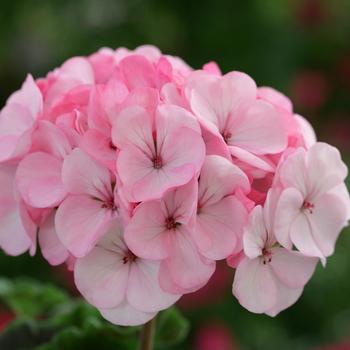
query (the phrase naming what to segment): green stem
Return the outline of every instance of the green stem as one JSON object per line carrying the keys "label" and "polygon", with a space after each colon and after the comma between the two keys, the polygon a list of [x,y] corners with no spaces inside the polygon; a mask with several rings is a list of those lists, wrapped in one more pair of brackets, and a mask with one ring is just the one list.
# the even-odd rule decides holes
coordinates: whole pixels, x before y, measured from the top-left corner
{"label": "green stem", "polygon": [[153,350],[153,340],[155,331],[156,317],[155,317],[144,325],[141,332],[140,339],[140,345],[139,350]]}

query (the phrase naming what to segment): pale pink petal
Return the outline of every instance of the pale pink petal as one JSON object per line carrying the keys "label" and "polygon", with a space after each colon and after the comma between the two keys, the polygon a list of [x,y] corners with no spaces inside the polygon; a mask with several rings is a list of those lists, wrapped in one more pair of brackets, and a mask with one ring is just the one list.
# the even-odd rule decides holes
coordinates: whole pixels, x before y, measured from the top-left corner
{"label": "pale pink petal", "polygon": [[246,175],[239,168],[223,157],[213,155],[206,157],[201,171],[199,185],[199,206],[208,205],[215,203],[227,195],[233,194],[237,188],[241,188],[246,193],[249,191],[250,187],[249,181]]}
{"label": "pale pink petal", "polygon": [[340,153],[336,148],[325,143],[318,142],[309,149],[307,155],[307,169],[310,182],[309,195],[313,198],[324,193],[343,182],[348,173],[346,165],[342,161]]}
{"label": "pale pink petal", "polygon": [[279,172],[280,180],[285,187],[294,187],[299,190],[304,199],[308,194],[308,171],[306,167],[306,152],[303,148],[298,148],[295,152],[288,156],[288,158],[284,161],[280,167]]}
{"label": "pale pink petal", "polygon": [[293,108],[292,103],[289,98],[284,95],[280,92],[270,87],[259,87],[258,90],[258,98],[260,98],[271,103],[272,104],[287,111],[288,113],[292,113],[293,112]]}
{"label": "pale pink petal", "polygon": [[[159,93],[157,89],[146,87],[140,87],[131,91],[125,99],[120,107],[121,109],[130,106],[138,106],[145,109],[147,111],[152,114],[154,113],[157,106],[159,102]],[[115,115],[116,120],[119,115]]]}
{"label": "pale pink petal", "polygon": [[84,84],[90,84],[94,83],[94,74],[91,65],[87,59],[83,57],[73,57],[66,61],[60,68],[60,79],[75,79],[79,81]]}
{"label": "pale pink petal", "polygon": [[242,148],[255,154],[277,153],[283,151],[287,145],[287,135],[285,131],[281,117],[273,106],[266,102],[259,100],[252,104],[241,118],[232,118],[232,135],[227,144]]}
{"label": "pale pink petal", "polygon": [[317,142],[315,131],[311,125],[308,121],[308,120],[301,116],[296,114],[294,116],[297,121],[298,125],[299,125],[300,131],[303,137],[306,148],[310,148],[311,146]]}
{"label": "pale pink petal", "polygon": [[171,273],[170,275],[168,264],[166,260],[164,260],[160,262],[159,278],[159,284],[163,291],[172,294],[179,294],[177,295],[195,292],[198,288],[196,286],[193,288],[185,288],[181,287],[175,283],[175,282],[172,278]]}
{"label": "pale pink petal", "polygon": [[188,128],[193,130],[200,134],[200,128],[199,124],[194,115],[189,112],[185,109],[175,105],[166,104],[158,106],[155,120],[157,128],[157,143],[159,146],[163,143],[167,136],[174,132],[180,128]]}
{"label": "pale pink petal", "polygon": [[19,164],[16,174],[16,184],[21,195],[25,202],[34,207],[38,208],[55,207],[64,199],[66,192],[61,179],[62,164],[62,160],[43,152],[37,152],[27,155]]}
{"label": "pale pink petal", "polygon": [[31,134],[34,123],[32,118],[28,109],[20,105],[10,104],[3,108],[0,113],[0,145],[1,151],[0,158],[0,162],[2,162],[22,156],[29,151],[31,144]]}
{"label": "pale pink petal", "polygon": [[201,208],[197,217],[194,238],[202,254],[210,259],[219,260],[226,258],[235,251],[237,250],[237,241],[241,239],[242,235],[243,227],[246,223],[248,214],[245,208],[237,198],[233,196],[229,196],[216,203],[209,206],[205,206]]}
{"label": "pale pink petal", "polygon": [[[1,186],[0,197],[0,246],[8,255],[18,255],[23,253],[29,249],[32,245],[32,241],[31,237],[37,229],[32,221],[31,223],[28,215],[23,216],[21,212],[21,207],[15,198],[14,187],[14,174],[15,168],[11,166],[1,165],[0,170],[0,182]],[[27,218],[28,223],[22,221]]]}
{"label": "pale pink petal", "polygon": [[272,255],[271,262],[269,263],[273,271],[277,277],[282,283],[288,287],[293,288],[303,288],[305,284],[309,281],[315,270],[319,258],[305,256],[298,252],[276,247],[272,249]]}
{"label": "pale pink petal", "polygon": [[301,212],[294,220],[290,228],[290,236],[291,240],[295,246],[299,251],[305,255],[313,257],[325,258],[317,243],[314,236],[311,225],[306,215]]}
{"label": "pale pink petal", "polygon": [[276,295],[276,299],[275,303],[271,309],[265,311],[266,314],[274,318],[277,314],[286,309],[295,303],[300,297],[303,291],[303,287],[294,289],[287,287],[286,286],[275,279],[276,281],[276,286],[277,290]]}
{"label": "pale pink petal", "polygon": [[42,95],[32,76],[28,74],[20,90],[17,91],[10,96],[6,104],[12,104],[14,103],[22,106],[28,108],[31,114],[32,119],[36,119],[37,115],[42,110],[43,102]]}
{"label": "pale pink petal", "polygon": [[215,270],[215,263],[212,261],[207,259],[199,253],[195,244],[192,239],[191,234],[186,227],[180,226],[173,234],[171,237],[171,254],[166,260],[170,275],[176,285],[177,284],[180,288],[189,289],[198,289],[204,286],[208,281],[214,272]]}
{"label": "pale pink petal", "polygon": [[155,149],[154,146],[154,142],[152,134],[152,117],[145,109],[138,106],[125,108],[122,112],[120,112],[113,124],[112,135],[113,142],[118,148],[122,149],[126,146],[131,145],[135,146],[147,154],[151,157],[154,153]]}
{"label": "pale pink petal", "polygon": [[265,223],[263,213],[263,208],[259,205],[257,205],[250,214],[248,224],[245,229],[243,237],[243,243],[244,251],[245,255],[251,259],[257,258],[262,255],[262,251],[264,248],[268,239],[268,234]]}
{"label": "pale pink petal", "polygon": [[292,248],[292,243],[290,237],[291,227],[294,221],[301,213],[300,211],[303,205],[304,200],[300,192],[293,188],[288,188],[283,191],[278,201],[276,208],[275,220],[274,225],[274,231],[276,238],[280,244],[286,248]]}
{"label": "pale pink petal", "polygon": [[309,220],[312,228],[313,236],[324,256],[329,256],[333,254],[336,242],[337,239],[341,231],[347,224],[347,212],[343,202],[337,195],[328,193],[318,197],[312,212],[308,214]]}
{"label": "pale pink petal", "polygon": [[48,153],[58,158],[63,158],[68,155],[71,150],[71,146],[67,138],[62,130],[55,125],[47,121],[43,120],[39,122],[37,127],[33,134],[31,152],[43,152]]}
{"label": "pale pink petal", "polygon": [[62,202],[57,211],[55,221],[57,233],[59,238],[68,250],[76,257],[84,257],[93,247],[104,232],[106,223],[112,219],[112,213],[103,207],[100,201],[91,198],[83,195],[77,195],[73,196],[69,196]]}
{"label": "pale pink petal", "polygon": [[115,170],[117,155],[116,149],[112,143],[111,138],[103,134],[96,130],[91,129],[86,132],[81,140],[80,148],[96,160],[113,171]]}
{"label": "pale pink petal", "polygon": [[125,58],[119,63],[119,67],[124,79],[126,84],[130,90],[140,87],[157,87],[157,83],[155,79],[156,73],[154,66],[144,57],[139,55],[132,55]]}
{"label": "pale pink petal", "polygon": [[111,186],[111,177],[108,170],[99,164],[83,151],[77,147],[64,160],[62,171],[62,177],[64,185],[67,191],[73,194],[86,194],[100,199],[104,199],[109,197],[112,191]]}
{"label": "pale pink petal", "polygon": [[63,245],[59,239],[56,232],[54,220],[55,215],[55,211],[52,211],[51,213],[40,227],[38,236],[41,252],[46,260],[52,265],[60,265],[68,259],[69,255],[68,251]]}
{"label": "pale pink petal", "polygon": [[209,155],[215,155],[223,157],[229,160],[230,161],[232,160],[230,152],[228,147],[220,133],[217,130],[213,131],[203,126],[202,127],[202,136],[206,146],[206,154]]}
{"label": "pale pink petal", "polygon": [[170,247],[168,239],[169,233],[166,228],[166,217],[161,204],[159,201],[153,201],[149,202],[145,202],[137,206],[134,214],[125,230],[125,239],[128,246],[136,255],[146,259],[153,259],[157,260],[166,258],[168,256]]}
{"label": "pale pink petal", "polygon": [[202,137],[196,132],[186,127],[177,129],[177,131],[170,134],[164,141],[162,145],[161,154],[163,166],[160,170],[164,170],[165,174],[170,177],[170,185],[173,181],[176,182],[171,187],[182,185],[188,182],[194,175],[198,173],[203,163],[205,156],[205,146]]}
{"label": "pale pink petal", "polygon": [[159,269],[159,262],[150,261],[139,259],[138,259],[131,265],[127,293],[127,299],[130,304],[138,310],[146,312],[156,312],[168,308],[178,300],[181,295],[167,293],[161,289],[158,279]]}
{"label": "pale pink petal", "polygon": [[32,241],[30,236],[27,230],[22,221],[22,217],[20,211],[18,203],[11,203],[4,198],[0,197],[0,203],[1,207],[0,212],[0,247],[7,253],[5,254],[16,256],[21,254],[28,250],[32,245]]}
{"label": "pale pink petal", "polygon": [[233,294],[238,300],[241,305],[248,310],[255,313],[264,313],[275,306],[277,299],[277,293],[278,291],[273,274],[268,264],[263,264],[263,262],[260,258],[252,259],[245,258],[238,266],[236,270],[233,285]]}
{"label": "pale pink petal", "polygon": [[161,169],[155,169],[152,160],[138,148],[134,146],[126,146],[119,154],[117,160],[117,170],[123,185],[123,191],[130,201],[135,202],[146,200],[150,200],[156,198],[160,198],[164,193],[164,187],[167,188],[166,184],[168,180]]}
{"label": "pale pink petal", "polygon": [[236,113],[241,107],[250,103],[256,98],[256,86],[254,81],[246,74],[239,72],[232,72],[221,78],[211,74],[203,72],[196,72],[191,75],[187,84],[188,93],[192,109],[199,119],[204,121],[206,125],[215,125],[220,132],[224,131],[227,120],[230,113]]}
{"label": "pale pink petal", "polygon": [[177,187],[175,190],[167,192],[164,196],[161,203],[162,207],[162,212],[168,217],[174,217],[178,223],[184,224],[188,224],[192,223],[193,216],[197,210],[198,186],[198,182],[196,178],[193,178],[190,182],[183,186]]}
{"label": "pale pink petal", "polygon": [[74,274],[75,283],[80,292],[90,303],[99,308],[110,308],[115,307],[121,304],[125,298],[127,290],[130,268],[129,264],[123,264],[123,255],[119,254],[115,251],[96,246],[89,254],[84,257],[77,260],[75,265]]}
{"label": "pale pink petal", "polygon": [[156,316],[157,312],[152,312],[148,313],[140,311],[136,309],[126,302],[121,303],[118,307],[109,309],[104,309],[100,308],[99,310],[102,316],[107,320],[114,324],[124,326],[134,326],[141,325],[147,322]]}
{"label": "pale pink petal", "polygon": [[260,169],[266,172],[274,172],[275,170],[275,166],[271,163],[273,162],[266,160],[268,159],[264,159],[264,157],[255,155],[247,151],[242,148],[233,146],[228,146],[228,148],[232,156],[239,159],[241,161],[254,168]]}
{"label": "pale pink petal", "polygon": [[275,239],[272,237],[274,232],[274,228],[276,220],[275,216],[276,212],[276,208],[279,200],[280,199],[281,189],[272,187],[270,188],[269,188],[267,193],[266,198],[264,205],[263,213],[264,217],[265,225],[267,232],[269,233],[268,238],[269,243],[273,243],[272,242],[273,239],[275,243]]}
{"label": "pale pink petal", "polygon": [[346,220],[350,220],[350,195],[347,188],[346,183],[341,183],[341,184],[333,188],[327,193],[332,194],[333,194],[339,197],[342,201],[347,214],[346,215]]}

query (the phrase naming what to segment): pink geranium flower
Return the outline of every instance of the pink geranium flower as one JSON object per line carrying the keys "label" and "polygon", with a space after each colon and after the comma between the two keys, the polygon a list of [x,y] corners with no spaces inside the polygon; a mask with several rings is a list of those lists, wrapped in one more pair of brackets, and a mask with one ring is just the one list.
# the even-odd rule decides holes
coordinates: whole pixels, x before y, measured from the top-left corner
{"label": "pink geranium flower", "polygon": [[179,299],[180,295],[166,293],[160,287],[158,277],[160,262],[149,260],[137,256],[128,248],[123,239],[123,227],[118,220],[113,220],[106,232],[88,255],[77,260],[74,271],[75,281],[79,290],[89,302],[99,308],[104,317],[114,323],[122,325],[136,325],[144,323],[155,316],[157,312],[169,307]]}
{"label": "pink geranium flower", "polygon": [[167,193],[163,199],[145,202],[137,206],[129,224],[126,228],[125,237],[127,243],[131,250],[139,256],[147,259],[162,260],[160,280],[163,287],[167,290],[174,292],[182,292],[193,291],[203,286],[208,280],[214,271],[215,265],[212,261],[205,258],[198,250],[193,238],[193,226],[192,221],[196,211],[198,187],[197,182],[194,178],[189,184]]}
{"label": "pink geranium flower", "polygon": [[159,105],[154,116],[141,107],[130,107],[123,110],[118,116],[114,124],[112,134],[114,143],[120,150],[117,162],[117,170],[123,185],[123,190],[130,200],[136,202],[159,198],[168,190],[189,182],[199,171],[205,157],[205,148],[197,121],[190,113],[181,107],[170,105]]}
{"label": "pink geranium flower", "polygon": [[104,232],[109,221],[120,214],[122,209],[114,190],[116,180],[108,170],[100,165],[80,149],[76,148],[64,160],[62,171],[62,180],[65,188],[68,194],[59,207],[56,216],[56,227],[59,238],[72,254],[78,257],[83,257],[91,250]]}
{"label": "pink geranium flower", "polygon": [[307,151],[301,148],[298,149],[283,162],[279,170],[279,180],[284,188],[279,199],[276,211],[275,234],[278,242],[289,249],[294,245],[298,250],[307,255],[325,258],[333,253],[336,240],[342,228],[346,225],[349,218],[347,207],[349,202],[338,193],[347,174],[347,169],[341,158],[338,150],[331,146],[324,143],[316,143]]}
{"label": "pink geranium flower", "polygon": [[36,226],[30,216],[26,207],[17,192],[14,180],[15,172],[16,168],[11,165],[0,164],[0,183],[1,187],[0,196],[0,246],[8,255],[18,255],[30,249],[33,254],[35,251],[35,244]]}
{"label": "pink geranium flower", "polygon": [[225,258],[237,250],[241,250],[241,239],[243,232],[243,228],[246,223],[248,212],[246,208],[241,201],[235,194],[236,190],[240,189],[245,193],[249,192],[250,186],[247,176],[241,170],[226,159],[224,157],[214,156],[207,156],[204,163],[200,174],[198,200],[198,205],[194,233],[194,238],[202,254],[210,259],[219,260]]}
{"label": "pink geranium flower", "polygon": [[5,107],[0,111],[0,162],[21,158],[25,153],[29,151],[31,144],[31,134],[36,122],[39,117],[43,107],[43,102],[41,93],[31,75],[28,75],[20,90],[11,95],[8,100]]}
{"label": "pink geranium flower", "polygon": [[274,209],[275,193],[270,192],[264,207],[258,206],[251,213],[249,222],[246,228],[243,238],[243,244],[245,257],[239,262],[235,274],[233,286],[233,293],[237,298],[242,306],[255,313],[265,313],[271,316],[275,316],[281,311],[294,303],[300,297],[304,286],[311,277],[313,273],[318,260],[317,258],[307,257],[298,252],[289,250],[279,246],[274,236],[273,230],[274,222]]}
{"label": "pink geranium flower", "polygon": [[61,174],[62,170],[63,160],[71,150],[71,146],[64,134],[60,129],[53,124],[46,121],[39,121],[37,129],[33,132],[31,153],[24,157],[19,164],[16,173],[16,182],[19,191],[24,201],[29,205],[36,208],[42,208],[55,207],[60,204],[66,195],[66,191],[63,184]]}
{"label": "pink geranium flower", "polygon": [[255,82],[246,74],[239,72],[231,72],[222,77],[200,71],[190,75],[186,87],[187,96],[191,107],[205,131],[205,136],[208,154],[217,154],[227,157],[231,155],[253,166],[271,171],[270,167],[258,156],[278,153],[284,150],[287,144],[287,137],[282,120],[277,110],[268,102],[257,99],[257,88]]}

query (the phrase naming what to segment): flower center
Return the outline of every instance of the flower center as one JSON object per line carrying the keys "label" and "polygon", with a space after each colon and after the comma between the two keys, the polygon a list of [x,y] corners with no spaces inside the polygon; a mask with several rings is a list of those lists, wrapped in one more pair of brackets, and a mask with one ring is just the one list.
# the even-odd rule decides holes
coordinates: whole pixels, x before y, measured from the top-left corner
{"label": "flower center", "polygon": [[114,151],[118,149],[117,148],[113,143],[111,140],[109,143],[109,148]]}
{"label": "flower center", "polygon": [[137,256],[134,254],[129,250],[125,253],[125,256],[123,258],[123,264],[125,264],[133,262],[137,259]]}
{"label": "flower center", "polygon": [[101,207],[105,209],[111,210],[113,211],[117,211],[118,209],[118,208],[114,202],[113,198],[109,199],[102,203]]}
{"label": "flower center", "polygon": [[271,262],[272,260],[272,252],[269,250],[265,248],[263,248],[262,253],[262,260],[264,265]]}
{"label": "flower center", "polygon": [[303,204],[302,208],[305,210],[308,210],[311,215],[313,213],[314,205],[314,204],[308,201],[304,201]]}
{"label": "flower center", "polygon": [[154,157],[152,161],[153,161],[153,166],[155,169],[159,169],[162,168],[163,164],[162,162],[162,158],[161,157],[157,155],[157,156]]}
{"label": "flower center", "polygon": [[229,132],[224,132],[221,134],[226,144],[227,144],[232,136],[233,135]]}
{"label": "flower center", "polygon": [[168,230],[175,230],[178,226],[182,225],[180,223],[176,222],[174,218],[172,217],[170,217],[165,220],[165,225]]}

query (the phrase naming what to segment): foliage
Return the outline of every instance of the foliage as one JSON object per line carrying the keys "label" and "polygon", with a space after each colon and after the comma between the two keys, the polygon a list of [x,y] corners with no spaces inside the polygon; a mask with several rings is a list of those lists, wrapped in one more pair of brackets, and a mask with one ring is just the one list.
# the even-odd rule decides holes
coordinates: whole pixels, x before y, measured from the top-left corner
{"label": "foliage", "polygon": [[[0,336],[0,349],[5,350],[27,349],[44,350],[53,350],[106,349],[120,349],[131,350],[137,347],[139,327],[119,327],[111,324],[104,320],[96,309],[79,298],[71,298],[62,290],[54,286],[27,279],[17,279],[13,281],[4,278],[0,280],[0,298],[3,305],[16,315],[16,319],[12,322]],[[157,323],[155,343],[157,349],[163,349],[181,342],[185,339],[189,330],[189,323],[176,308],[171,308],[159,314]]]}

